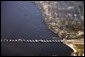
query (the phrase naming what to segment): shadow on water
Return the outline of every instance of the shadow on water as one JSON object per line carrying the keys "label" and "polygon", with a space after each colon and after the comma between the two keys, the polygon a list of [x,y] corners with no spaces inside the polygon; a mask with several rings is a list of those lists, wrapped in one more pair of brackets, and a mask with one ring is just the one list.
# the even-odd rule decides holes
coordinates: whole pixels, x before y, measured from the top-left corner
{"label": "shadow on water", "polygon": [[[37,6],[37,4],[36,6],[33,2],[27,1],[18,1],[20,2],[16,1],[2,1],[1,4],[1,37],[2,39],[6,38],[11,39],[15,39],[19,38],[24,39],[22,38],[27,39],[52,39],[53,37],[57,37],[59,39],[53,32],[49,30],[45,24],[44,22],[43,24],[43,19],[41,15],[40,11]],[[65,45],[61,43],[1,43],[1,55],[4,56],[51,56],[53,55],[60,56],[68,55],[73,51]]]}

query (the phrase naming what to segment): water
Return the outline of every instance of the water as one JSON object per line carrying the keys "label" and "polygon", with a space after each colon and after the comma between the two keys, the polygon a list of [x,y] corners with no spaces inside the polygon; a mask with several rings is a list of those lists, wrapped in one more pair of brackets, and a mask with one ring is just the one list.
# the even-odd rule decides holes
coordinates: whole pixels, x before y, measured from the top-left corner
{"label": "water", "polygon": [[[32,2],[28,1],[2,1],[1,4],[1,38],[4,39],[4,38],[11,39],[20,39],[18,38],[25,39],[53,39],[53,37],[57,37],[57,39],[59,39],[58,36],[48,29],[48,28],[45,24],[43,20],[43,16],[42,18],[41,13],[36,4]],[[72,51],[71,49],[62,43],[1,43],[1,55],[4,56],[50,56],[54,55],[59,56],[63,56],[70,55]]]}

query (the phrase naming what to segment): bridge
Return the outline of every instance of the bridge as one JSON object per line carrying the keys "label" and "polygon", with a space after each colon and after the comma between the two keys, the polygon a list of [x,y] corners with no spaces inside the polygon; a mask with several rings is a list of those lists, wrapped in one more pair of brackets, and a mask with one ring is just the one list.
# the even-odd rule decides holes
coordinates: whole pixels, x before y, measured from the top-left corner
{"label": "bridge", "polygon": [[48,39],[50,40],[46,39],[41,39],[37,40],[37,39],[32,40],[26,39],[1,39],[2,44],[3,43],[8,42],[18,42],[31,43],[39,43],[40,42],[44,43],[57,42],[63,42],[63,40],[56,40]]}
{"label": "bridge", "polygon": [[1,39],[1,42],[29,42],[27,43],[32,42],[62,42],[67,45],[70,44],[80,44],[84,45],[84,39],[79,39],[79,40],[77,39],[73,40],[75,39],[70,40],[72,39],[69,40],[65,39],[61,40],[49,39],[37,39],[39,40],[35,39],[33,40],[29,39],[31,40],[27,39]]}
{"label": "bridge", "polygon": [[[72,49],[73,49],[73,55],[76,55],[76,53],[78,53],[79,51],[80,54],[77,54],[80,55],[81,55],[82,52],[84,56],[84,39],[68,39],[70,40],[66,39],[60,40],[56,40],[52,39],[54,40],[50,39],[42,39],[36,40],[38,39],[33,40],[23,39],[1,39],[1,43],[13,43],[11,42],[16,43],[16,42],[20,43],[18,42],[25,43],[56,43],[60,42],[66,45]],[[78,48],[78,45],[80,45],[80,47],[83,46],[81,47],[83,48]],[[79,49],[82,49],[81,53],[80,52]]]}

